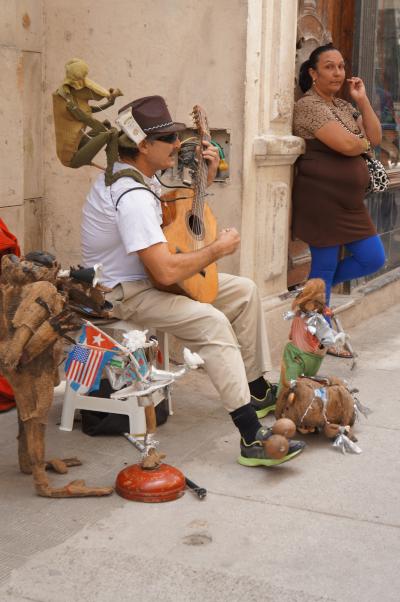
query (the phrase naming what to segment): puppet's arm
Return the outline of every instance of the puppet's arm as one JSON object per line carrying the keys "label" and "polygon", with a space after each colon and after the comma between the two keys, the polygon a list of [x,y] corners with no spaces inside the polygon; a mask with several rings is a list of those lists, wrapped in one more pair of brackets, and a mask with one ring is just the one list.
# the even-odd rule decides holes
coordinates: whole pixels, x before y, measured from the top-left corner
{"label": "puppet's arm", "polygon": [[119,88],[115,89],[110,88],[109,92],[110,92],[108,99],[103,105],[99,106],[94,105],[94,106],[91,105],[92,112],[95,113],[106,109],[114,105],[116,97],[123,96],[123,94]]}
{"label": "puppet's arm", "polygon": [[308,331],[316,337],[324,347],[327,347],[338,344],[344,344],[346,338],[346,334],[342,332],[338,333],[330,327],[323,315],[317,312],[309,312],[309,316],[306,320]]}

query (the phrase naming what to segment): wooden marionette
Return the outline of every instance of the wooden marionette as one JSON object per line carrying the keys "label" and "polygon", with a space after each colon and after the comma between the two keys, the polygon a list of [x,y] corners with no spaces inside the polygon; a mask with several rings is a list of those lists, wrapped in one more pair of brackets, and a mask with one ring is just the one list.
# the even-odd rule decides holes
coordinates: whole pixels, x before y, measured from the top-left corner
{"label": "wooden marionette", "polygon": [[32,474],[37,494],[46,497],[69,497],[100,496],[112,493],[112,488],[88,488],[82,480],[73,481],[64,487],[55,488],[50,485],[46,472],[49,468],[61,473],[67,472],[69,466],[81,465],[76,458],[45,462],[45,433],[48,415],[53,399],[54,387],[58,382],[58,367],[61,357],[61,339],[66,333],[80,328],[81,320],[69,309],[66,297],[57,291],[56,282],[59,266],[52,255],[39,253],[31,260],[24,258],[20,259],[14,255],[7,255],[2,258],[2,273],[0,283],[0,371],[7,377],[13,388],[17,405],[19,429],[18,442],[19,469],[25,474]]}
{"label": "wooden marionette", "polygon": [[[123,95],[119,88],[107,90],[95,82],[87,78],[88,66],[82,59],[74,58],[65,64],[66,74],[63,83],[53,95],[53,109],[55,128],[57,155],[63,165],[74,168],[78,168],[84,165],[91,165],[94,157],[102,148],[106,146],[107,165],[106,176],[112,175],[112,167],[118,156],[118,129],[111,127],[110,121],[100,121],[94,118],[92,114],[106,109],[114,104],[116,98]],[[96,101],[107,100],[100,106]],[[92,100],[95,104],[89,104]]]}

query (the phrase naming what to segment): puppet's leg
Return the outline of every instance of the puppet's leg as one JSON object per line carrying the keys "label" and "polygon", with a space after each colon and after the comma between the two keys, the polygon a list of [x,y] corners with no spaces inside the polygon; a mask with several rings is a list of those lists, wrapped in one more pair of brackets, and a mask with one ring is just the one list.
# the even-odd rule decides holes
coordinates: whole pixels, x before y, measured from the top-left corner
{"label": "puppet's leg", "polygon": [[92,160],[103,147],[106,146],[107,167],[106,170],[106,185],[110,185],[113,172],[114,163],[118,160],[118,132],[114,127],[106,132],[99,133],[90,139],[82,139],[80,146],[72,158],[69,166],[73,168],[78,168],[84,165],[90,165]]}
{"label": "puppet's leg", "polygon": [[92,132],[88,133],[89,138],[83,138],[80,146],[70,161],[70,167],[74,168],[78,168],[85,165],[90,165],[91,161],[102,148],[105,147],[111,136],[110,131],[96,133],[93,137],[91,136]]}
{"label": "puppet's leg", "polygon": [[302,352],[302,357],[304,364],[304,376],[314,377],[318,372],[323,361],[324,357],[313,353]]}
{"label": "puppet's leg", "polygon": [[62,458],[64,459],[54,458],[49,460],[45,462],[45,470],[52,470],[59,474],[64,474],[68,472],[68,467],[81,466],[82,462],[76,457],[70,458]]}
{"label": "puppet's leg", "polygon": [[110,138],[107,144],[106,148],[107,166],[105,174],[105,182],[106,186],[110,186],[113,182],[112,178],[113,176],[113,167],[115,162],[118,161],[119,156],[118,151],[118,131],[114,129],[113,134]]}
{"label": "puppet's leg", "polygon": [[79,147],[70,161],[69,166],[73,168],[78,168],[84,165],[90,165],[92,160],[95,156],[103,147],[107,145],[107,163],[109,170],[110,152],[108,149],[110,142],[115,140],[112,147],[116,149],[116,153],[113,153],[113,161],[111,167],[118,157],[118,145],[117,147],[118,131],[116,128],[109,127],[108,124],[102,122],[92,117],[83,111],[72,102],[67,102],[67,110],[73,115],[75,119],[91,129],[90,131],[86,132],[81,140]]}
{"label": "puppet's leg", "polygon": [[[44,461],[45,447],[45,441],[46,419],[53,400],[53,387],[54,373],[49,365],[45,371],[46,360],[51,364],[50,355],[42,355],[41,359],[37,359],[35,367],[29,372],[22,370],[13,381],[14,390],[19,411],[24,416],[25,420],[20,422],[20,447],[23,463],[20,469],[26,471],[30,466],[35,486],[38,495],[48,497],[76,497],[109,495],[114,490],[110,487],[100,488],[88,488],[83,481],[74,481],[64,487],[58,488],[51,487],[46,472],[46,468],[49,464]],[[66,472],[68,464],[77,465],[77,459],[70,459],[65,462],[52,460],[50,466],[60,472]],[[40,367],[41,372],[38,376],[34,374]],[[29,464],[27,458],[26,453],[29,457]]]}
{"label": "puppet's leg", "polygon": [[28,450],[25,430],[24,426],[24,422],[18,417],[18,425],[19,429],[18,436],[18,454],[19,466],[22,473],[27,474],[32,474],[32,469],[30,456]]}
{"label": "puppet's leg", "polygon": [[32,419],[25,422],[25,429],[27,440],[27,444],[31,461],[33,477],[36,491],[39,496],[59,498],[70,497],[102,496],[111,494],[113,490],[111,487],[95,488],[91,488],[86,486],[84,481],[80,480],[73,481],[63,487],[57,488],[51,487],[45,471],[46,465],[44,458],[44,451],[45,425],[40,423],[36,419]]}
{"label": "puppet's leg", "polygon": [[[19,427],[18,442],[18,452],[19,466],[22,473],[27,474],[32,474],[32,468],[30,456],[28,450],[24,423],[19,417],[18,422]],[[64,474],[68,471],[68,467],[81,466],[82,462],[76,457],[66,458],[61,459],[57,458],[51,459],[45,462],[45,470],[52,470],[60,474]]]}
{"label": "puppet's leg", "polygon": [[[20,471],[25,474],[32,474],[32,468],[31,461],[27,446],[26,435],[23,421],[19,419],[18,450],[18,456]],[[61,459],[55,458],[45,462],[45,470],[52,470],[60,474],[64,474],[68,472],[68,467],[80,466],[82,465],[81,461],[77,457],[65,458]]]}
{"label": "puppet's leg", "polygon": [[299,349],[291,343],[287,343],[283,351],[281,363],[281,376],[278,388],[278,396],[283,388],[290,388],[290,381],[295,380],[304,373],[305,365]]}

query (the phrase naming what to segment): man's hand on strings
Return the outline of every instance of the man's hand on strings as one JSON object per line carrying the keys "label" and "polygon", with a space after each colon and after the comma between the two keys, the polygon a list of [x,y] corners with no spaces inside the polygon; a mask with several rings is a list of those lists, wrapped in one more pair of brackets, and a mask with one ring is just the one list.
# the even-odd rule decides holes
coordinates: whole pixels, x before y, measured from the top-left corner
{"label": "man's hand on strings", "polygon": [[202,153],[203,158],[207,161],[208,169],[207,186],[210,186],[213,182],[217,173],[218,168],[220,159],[218,149],[213,145],[209,141],[203,140],[203,145],[204,147]]}

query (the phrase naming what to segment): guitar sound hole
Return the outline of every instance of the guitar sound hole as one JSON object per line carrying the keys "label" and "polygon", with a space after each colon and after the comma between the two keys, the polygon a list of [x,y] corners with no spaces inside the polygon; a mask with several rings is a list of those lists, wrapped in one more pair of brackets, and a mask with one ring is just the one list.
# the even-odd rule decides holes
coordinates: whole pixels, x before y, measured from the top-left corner
{"label": "guitar sound hole", "polygon": [[192,234],[195,238],[199,240],[204,238],[204,225],[202,220],[197,216],[193,214],[189,213],[187,215],[187,223],[190,230]]}

